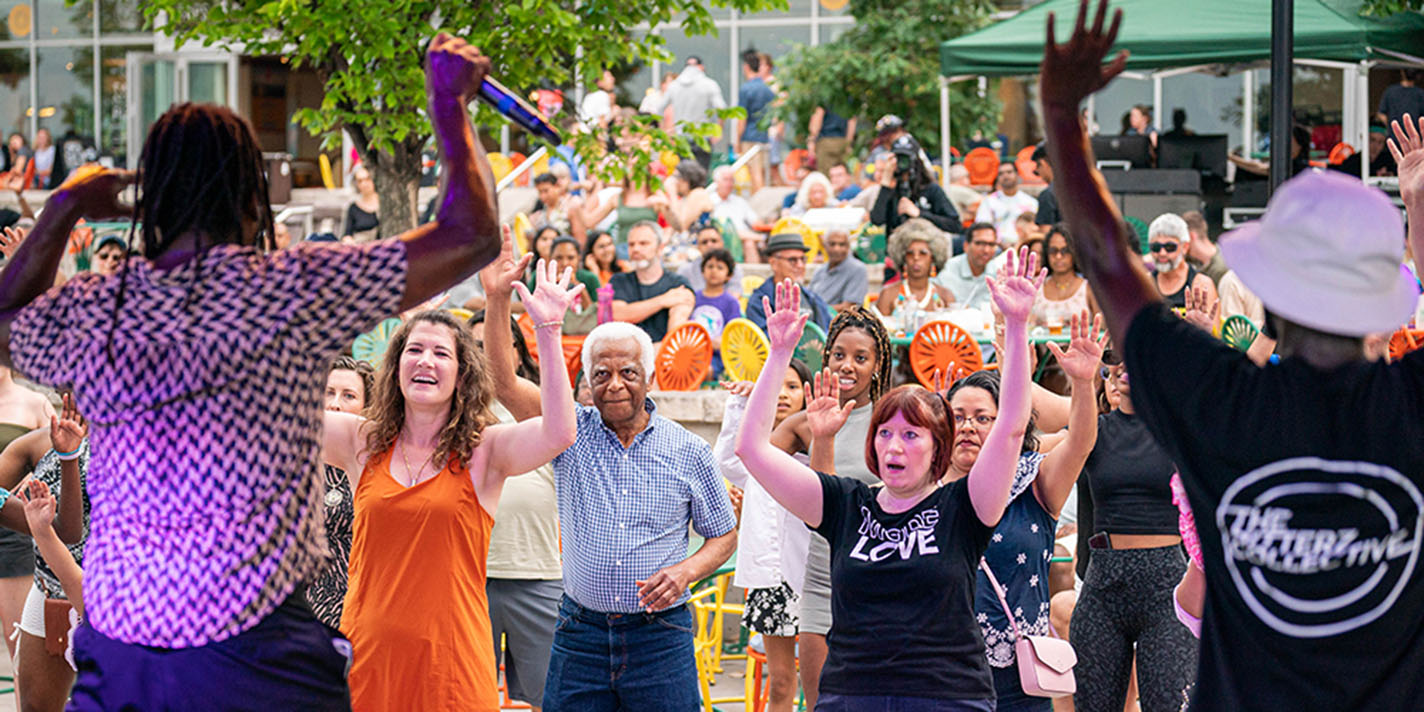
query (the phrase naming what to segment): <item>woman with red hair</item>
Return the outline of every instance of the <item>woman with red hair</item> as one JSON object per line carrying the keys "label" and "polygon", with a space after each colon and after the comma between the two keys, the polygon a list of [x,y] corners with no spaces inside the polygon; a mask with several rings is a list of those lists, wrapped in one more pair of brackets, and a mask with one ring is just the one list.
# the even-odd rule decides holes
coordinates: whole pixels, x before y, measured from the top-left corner
{"label": "woman with red hair", "polygon": [[1017,261],[1012,254],[1000,279],[989,281],[996,304],[1007,319],[1003,385],[997,426],[986,437],[979,459],[966,478],[939,486],[952,454],[953,428],[943,398],[915,385],[897,388],[876,402],[865,446],[867,466],[883,483],[873,488],[859,481],[815,472],[768,442],[780,379],[794,352],[806,319],[799,311],[799,291],[789,282],[778,286],[776,310],[767,305],[770,356],[749,399],[736,450],[750,473],[778,502],[828,540],[831,549],[832,625],[829,656],[820,683],[817,712],[849,710],[892,704],[916,704],[915,710],[953,711],[994,710],[994,688],[974,610],[976,566],[1006,505],[1030,411],[1026,323],[1042,274],[1036,274],[1037,260],[1024,249]]}

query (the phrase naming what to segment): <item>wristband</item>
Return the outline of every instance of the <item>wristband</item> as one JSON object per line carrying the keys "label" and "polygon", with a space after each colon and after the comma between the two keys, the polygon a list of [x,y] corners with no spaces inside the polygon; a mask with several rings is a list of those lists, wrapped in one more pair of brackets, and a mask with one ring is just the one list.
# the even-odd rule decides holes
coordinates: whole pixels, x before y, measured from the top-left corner
{"label": "wristband", "polygon": [[61,452],[56,450],[57,457],[62,461],[70,461],[78,459],[82,446],[70,452]]}
{"label": "wristband", "polygon": [[556,320],[554,321],[549,321],[541,323],[535,325],[535,330],[540,329],[552,326],[557,326],[561,327],[564,321],[560,320]]}

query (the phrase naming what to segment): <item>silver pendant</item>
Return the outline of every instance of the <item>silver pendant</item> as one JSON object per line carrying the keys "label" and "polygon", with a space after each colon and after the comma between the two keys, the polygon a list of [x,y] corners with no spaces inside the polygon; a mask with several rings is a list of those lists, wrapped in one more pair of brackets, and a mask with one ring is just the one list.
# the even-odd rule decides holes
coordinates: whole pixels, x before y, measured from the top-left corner
{"label": "silver pendant", "polygon": [[333,508],[341,504],[344,498],[342,493],[337,490],[329,490],[324,497],[324,501],[327,507]]}

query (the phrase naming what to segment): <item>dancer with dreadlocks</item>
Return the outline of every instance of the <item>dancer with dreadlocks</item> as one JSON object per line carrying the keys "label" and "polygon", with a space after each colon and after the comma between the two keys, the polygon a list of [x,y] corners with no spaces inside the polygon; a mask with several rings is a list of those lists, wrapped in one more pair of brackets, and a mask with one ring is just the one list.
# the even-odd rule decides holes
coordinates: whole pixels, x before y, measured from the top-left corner
{"label": "dancer with dreadlocks", "polygon": [[[840,427],[816,428],[806,411],[795,413],[785,419],[772,433],[771,443],[787,453],[813,453],[813,441],[836,444],[835,473],[870,484],[880,481],[866,465],[862,455],[874,401],[889,390],[892,356],[889,336],[878,316],[861,306],[853,306],[838,315],[831,323],[822,362],[839,387],[839,403],[855,403]],[[808,709],[814,709],[821,670],[828,652],[826,637],[831,627],[830,548],[823,536],[812,534],[800,604],[799,637],[801,678]]]}
{"label": "dancer with dreadlocks", "polygon": [[[466,109],[488,70],[488,60],[461,40],[441,34],[430,44],[426,69],[429,110],[447,171],[437,219],[395,239],[359,245],[304,244],[267,255],[274,228],[258,141],[250,125],[225,107],[189,104],[174,106],[155,123],[146,139],[137,175],[95,169],[78,175],[52,194],[41,219],[0,276],[0,360],[46,384],[73,390],[92,430],[93,454],[89,469],[92,519],[85,569],[87,622],[74,634],[78,674],[70,709],[342,709],[350,706],[345,674],[351,646],[314,617],[300,589],[325,561],[319,460],[322,390],[330,358],[378,319],[414,307],[477,270],[498,252],[494,181]],[[134,222],[142,225],[142,252],[115,275],[84,274],[45,295],[76,219],[127,215],[116,194],[135,180],[140,190]]]}

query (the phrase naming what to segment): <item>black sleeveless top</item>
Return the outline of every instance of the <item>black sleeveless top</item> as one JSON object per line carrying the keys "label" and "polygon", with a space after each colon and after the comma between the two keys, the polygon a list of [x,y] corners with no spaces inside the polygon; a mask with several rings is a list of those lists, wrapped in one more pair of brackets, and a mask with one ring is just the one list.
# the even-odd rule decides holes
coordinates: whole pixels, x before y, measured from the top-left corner
{"label": "black sleeveless top", "polygon": [[1190,288],[1194,281],[1198,273],[1189,263],[1186,278],[1182,287],[1174,293],[1164,296],[1165,300],[1171,308],[1185,308],[1185,296],[1186,290]]}

